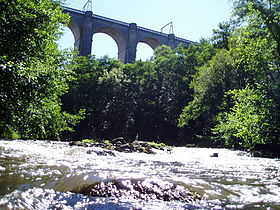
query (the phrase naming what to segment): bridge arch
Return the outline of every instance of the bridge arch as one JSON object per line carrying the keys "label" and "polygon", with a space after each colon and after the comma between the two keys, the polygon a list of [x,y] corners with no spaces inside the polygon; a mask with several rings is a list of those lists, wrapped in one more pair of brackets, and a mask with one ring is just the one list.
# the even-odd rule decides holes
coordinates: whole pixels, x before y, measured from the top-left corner
{"label": "bridge arch", "polygon": [[157,39],[149,37],[142,39],[138,42],[143,43],[144,43],[148,45],[154,50],[161,45],[160,41],[157,40]]}
{"label": "bridge arch", "polygon": [[118,59],[118,47],[115,40],[110,36],[104,33],[94,33],[92,39],[92,44],[91,53],[98,57],[95,58],[99,58],[104,56],[108,56],[115,59]]}
{"label": "bridge arch", "polygon": [[126,40],[122,33],[115,29],[115,28],[107,26],[103,27],[102,27],[95,31],[94,31],[93,35],[99,33],[103,33],[108,35],[112,38],[113,38],[117,45],[118,51],[118,59],[124,63],[125,63],[126,56],[126,52],[127,44]]}
{"label": "bridge arch", "polygon": [[137,43],[136,52],[136,60],[143,60],[141,61],[149,60],[154,54],[154,49],[149,45],[143,42],[139,42]]}
{"label": "bridge arch", "polygon": [[69,24],[68,23],[68,27],[71,31],[74,37],[74,48],[79,49],[80,45],[81,37],[81,31],[79,26],[72,17],[71,20]]}

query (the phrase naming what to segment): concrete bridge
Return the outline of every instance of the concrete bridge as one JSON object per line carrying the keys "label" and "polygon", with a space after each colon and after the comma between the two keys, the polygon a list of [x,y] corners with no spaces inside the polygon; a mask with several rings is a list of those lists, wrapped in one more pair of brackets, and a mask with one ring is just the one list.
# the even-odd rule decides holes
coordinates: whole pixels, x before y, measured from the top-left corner
{"label": "concrete bridge", "polygon": [[135,61],[136,57],[136,50],[138,42],[142,42],[148,45],[154,50],[161,45],[166,45],[175,48],[180,45],[187,47],[194,42],[174,36],[174,34],[167,34],[138,26],[136,23],[127,23],[94,14],[90,11],[82,11],[67,7],[64,7],[64,11],[68,13],[72,17],[69,26],[68,26],[73,33],[75,42],[74,45],[79,51],[79,55],[85,56],[91,54],[92,42],[92,38],[95,33],[104,33],[112,37],[115,41],[117,45],[118,49],[118,59],[124,63],[130,63]]}

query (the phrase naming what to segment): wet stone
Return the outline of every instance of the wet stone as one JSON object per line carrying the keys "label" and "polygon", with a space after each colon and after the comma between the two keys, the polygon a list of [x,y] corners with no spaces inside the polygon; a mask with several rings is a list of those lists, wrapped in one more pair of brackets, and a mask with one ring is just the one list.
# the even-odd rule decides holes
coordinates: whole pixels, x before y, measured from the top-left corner
{"label": "wet stone", "polygon": [[99,156],[116,156],[115,153],[109,150],[104,150],[100,151],[94,150],[89,150],[85,153],[89,154],[93,154],[93,153],[98,155]]}
{"label": "wet stone", "polygon": [[209,156],[211,157],[219,157],[219,154],[217,153],[213,153],[213,154]]}
{"label": "wet stone", "polygon": [[[127,143],[118,138],[119,139],[115,139],[109,142],[93,142],[89,143],[81,141],[77,141],[71,142],[69,144],[70,146],[74,146],[93,147],[98,147],[102,148],[106,150],[114,150],[120,152],[130,153],[135,152],[150,154],[154,154],[156,153],[152,150],[155,149],[159,149],[148,144],[150,143],[139,141],[135,141],[131,143]],[[100,152],[94,152],[98,155],[104,155]],[[105,155],[109,154],[110,155],[108,152],[104,152],[106,153]]]}
{"label": "wet stone", "polygon": [[123,137],[118,137],[113,139],[112,138],[111,143],[116,144],[125,144],[126,142]]}
{"label": "wet stone", "polygon": [[101,182],[95,183],[82,189],[77,193],[79,193],[96,197],[113,197],[122,198],[126,197],[130,198],[146,200],[151,200],[156,199],[166,201],[184,201],[191,202],[202,199],[196,194],[191,192],[183,186],[165,181],[158,181],[147,179],[149,180],[109,180]]}

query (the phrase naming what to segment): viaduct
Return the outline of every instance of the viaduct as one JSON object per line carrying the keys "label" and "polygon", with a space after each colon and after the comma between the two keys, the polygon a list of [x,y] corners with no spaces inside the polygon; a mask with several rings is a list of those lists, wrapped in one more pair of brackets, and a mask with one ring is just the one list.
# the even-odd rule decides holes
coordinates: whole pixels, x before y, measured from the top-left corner
{"label": "viaduct", "polygon": [[138,26],[136,23],[127,23],[109,18],[93,14],[92,11],[82,11],[67,7],[64,7],[64,11],[71,16],[71,20],[68,26],[73,33],[75,42],[74,45],[79,51],[79,55],[86,56],[91,54],[92,42],[92,36],[96,33],[104,33],[112,37],[115,41],[117,45],[118,49],[118,59],[124,63],[131,63],[135,61],[136,57],[136,50],[138,42],[142,42],[148,45],[154,50],[161,45],[166,45],[175,48],[180,45],[187,48],[189,45],[194,43],[194,42],[174,36],[174,34],[167,34]]}

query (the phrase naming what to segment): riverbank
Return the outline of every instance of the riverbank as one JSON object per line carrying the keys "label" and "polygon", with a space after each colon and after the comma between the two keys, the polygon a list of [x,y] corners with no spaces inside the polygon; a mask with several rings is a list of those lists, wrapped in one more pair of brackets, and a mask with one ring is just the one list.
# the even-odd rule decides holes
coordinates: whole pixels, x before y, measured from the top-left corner
{"label": "riverbank", "polygon": [[276,144],[256,144],[254,147],[249,150],[249,151],[252,155],[252,156],[256,157],[271,158],[280,158],[280,145]]}

